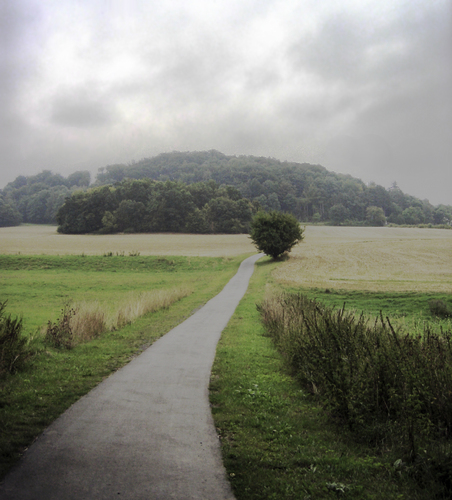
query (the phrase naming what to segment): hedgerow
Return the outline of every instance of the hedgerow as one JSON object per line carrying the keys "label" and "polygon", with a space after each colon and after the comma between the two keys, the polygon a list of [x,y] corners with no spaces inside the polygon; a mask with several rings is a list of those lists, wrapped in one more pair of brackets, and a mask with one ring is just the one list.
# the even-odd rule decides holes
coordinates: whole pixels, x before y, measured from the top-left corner
{"label": "hedgerow", "polygon": [[267,331],[287,360],[301,384],[319,399],[332,419],[342,425],[346,424],[356,437],[385,451],[390,450],[403,456],[403,461],[421,481],[434,480],[451,492],[452,458],[452,332],[434,331],[427,324],[422,332],[407,332],[393,327],[389,318],[382,315],[373,322],[342,309],[336,311],[298,293],[285,293],[267,298],[258,307]]}

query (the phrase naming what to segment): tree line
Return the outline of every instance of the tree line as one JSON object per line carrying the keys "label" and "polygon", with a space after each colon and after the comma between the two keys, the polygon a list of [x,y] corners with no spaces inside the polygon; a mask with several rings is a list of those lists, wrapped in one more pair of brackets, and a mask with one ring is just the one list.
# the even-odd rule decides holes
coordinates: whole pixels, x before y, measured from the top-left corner
{"label": "tree line", "polygon": [[[396,183],[387,189],[373,183],[367,185],[360,180],[350,176],[330,172],[322,166],[305,163],[283,162],[275,159],[251,156],[229,156],[213,150],[198,152],[178,152],[166,153],[127,164],[108,165],[99,169],[94,183],[90,185],[90,172],[76,172],[66,178],[47,170],[35,176],[28,177],[20,176],[14,181],[8,184],[0,194],[0,226],[16,225],[21,222],[38,223],[56,223],[58,211],[69,197],[75,196],[79,201],[84,198],[79,192],[110,186],[115,187],[128,179],[157,181],[163,186],[167,182],[177,182],[181,191],[188,190],[197,209],[201,210],[207,202],[199,202],[195,198],[200,195],[193,186],[213,181],[218,188],[234,187],[241,197],[250,201],[253,207],[258,206],[267,211],[275,210],[292,213],[299,221],[340,225],[384,225],[388,223],[407,225],[429,224],[450,226],[452,222],[452,205],[433,206],[426,200],[422,200],[402,192]],[[206,208],[199,220],[197,232],[211,230],[214,219],[215,203],[211,202],[209,212]],[[110,229],[124,227],[121,213],[126,210],[124,205],[111,220]],[[152,202],[156,207],[161,201],[165,189],[155,188],[157,199]],[[148,214],[145,227],[162,227],[162,223],[151,222]],[[109,204],[104,210],[114,215],[119,206],[112,209]],[[183,227],[180,223],[171,222],[169,226]],[[143,203],[140,199],[127,198],[132,202]],[[144,213],[140,205],[135,207],[139,214]],[[129,204],[129,213],[133,208],[133,204]],[[97,223],[97,230],[103,230]]]}
{"label": "tree line", "polygon": [[90,185],[91,177],[89,171],[77,171],[66,178],[58,174],[53,174],[50,170],[45,170],[37,175],[26,177],[21,175],[7,185],[4,190],[0,192],[0,226],[15,226],[21,223],[50,224],[56,224],[56,214],[67,198],[76,190],[85,189]]}
{"label": "tree line", "polygon": [[94,233],[141,232],[233,233],[247,233],[253,215],[259,207],[243,197],[237,189],[231,186],[220,186],[213,181],[194,183],[189,185],[175,181],[156,181],[148,179],[136,180],[127,179],[112,185],[101,186],[75,193],[64,202],[57,214],[58,232],[69,234]]}

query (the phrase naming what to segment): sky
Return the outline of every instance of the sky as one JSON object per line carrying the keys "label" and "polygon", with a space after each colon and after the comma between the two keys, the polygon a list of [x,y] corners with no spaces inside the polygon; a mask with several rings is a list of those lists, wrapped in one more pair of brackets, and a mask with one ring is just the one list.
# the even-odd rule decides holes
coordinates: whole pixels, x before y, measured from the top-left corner
{"label": "sky", "polygon": [[452,204],[452,1],[440,0],[164,0],[2,0],[0,8],[0,189],[19,175],[33,175],[45,169],[67,176],[78,170],[90,170],[93,175],[108,164],[126,163],[170,151],[198,151],[215,149],[229,155],[253,155],[322,165],[333,172],[346,174],[390,188],[395,181],[403,191],[435,204]]}

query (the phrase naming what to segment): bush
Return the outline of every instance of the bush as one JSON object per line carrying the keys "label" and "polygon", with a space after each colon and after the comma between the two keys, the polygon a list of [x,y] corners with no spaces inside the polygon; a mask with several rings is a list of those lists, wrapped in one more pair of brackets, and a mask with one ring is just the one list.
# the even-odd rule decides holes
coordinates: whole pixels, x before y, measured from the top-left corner
{"label": "bush", "polygon": [[427,325],[424,332],[415,334],[393,329],[389,319],[381,317],[371,325],[361,316],[328,308],[299,294],[285,294],[265,300],[259,307],[265,327],[294,370],[301,383],[320,398],[330,415],[337,421],[347,424],[356,436],[381,447],[397,447],[404,450],[410,458],[418,456],[418,446],[425,446],[438,439],[450,439],[452,433],[452,332],[433,332]]}
{"label": "bush", "polygon": [[303,230],[297,220],[292,214],[274,211],[268,212],[258,212],[251,221],[251,226],[250,236],[257,249],[261,251],[275,259],[288,252],[298,243],[303,239]]}
{"label": "bush", "polygon": [[429,308],[432,315],[435,316],[442,318],[451,318],[452,316],[452,309],[447,303],[442,300],[438,299],[433,299],[429,301]]}
{"label": "bush", "polygon": [[21,318],[12,318],[11,315],[6,315],[4,311],[6,306],[6,302],[0,302],[0,376],[10,373],[14,373],[20,370],[24,365],[27,360],[31,357],[32,353],[29,348],[27,338],[21,335],[23,326]]}

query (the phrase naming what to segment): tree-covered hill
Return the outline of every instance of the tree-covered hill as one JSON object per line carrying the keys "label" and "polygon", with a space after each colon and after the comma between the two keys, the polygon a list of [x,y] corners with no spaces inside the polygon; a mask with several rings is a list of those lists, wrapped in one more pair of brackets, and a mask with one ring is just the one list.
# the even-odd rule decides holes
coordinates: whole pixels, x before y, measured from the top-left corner
{"label": "tree-covered hill", "polygon": [[307,222],[324,222],[332,224],[360,224],[383,225],[387,222],[398,224],[452,224],[452,207],[442,205],[435,207],[428,202],[403,193],[395,183],[388,189],[375,184],[367,185],[360,180],[348,175],[337,174],[329,171],[322,166],[305,163],[284,162],[271,158],[248,156],[229,156],[213,150],[200,152],[180,152],[166,153],[126,165],[122,164],[110,165],[99,170],[95,184],[110,184],[127,178],[181,181],[188,184],[202,181],[213,180],[219,184],[231,185],[237,188],[243,196],[252,201],[256,201],[266,210],[281,210],[293,213],[299,220]]}
{"label": "tree-covered hill", "polygon": [[[58,211],[68,197],[74,198],[69,202],[80,207],[92,196],[82,192],[94,190],[98,198],[103,186],[113,186],[117,193],[123,192],[125,184],[117,185],[131,179],[157,181],[151,191],[161,200],[165,190],[188,191],[193,206],[200,210],[209,202],[209,209],[205,209],[197,230],[192,219],[190,227],[193,232],[210,231],[214,226],[212,216],[214,210],[227,211],[226,206],[221,206],[206,195],[202,183],[214,182],[215,190],[229,186],[234,187],[242,198],[250,201],[253,207],[259,206],[265,210],[281,210],[293,213],[302,222],[321,222],[329,224],[382,225],[388,223],[414,225],[423,224],[452,224],[452,206],[439,205],[435,207],[426,200],[422,200],[404,193],[394,184],[388,189],[375,184],[367,185],[357,178],[328,171],[323,166],[304,163],[284,162],[271,158],[248,156],[230,156],[214,150],[198,152],[179,152],[165,153],[128,164],[116,164],[100,168],[92,186],[88,188],[90,181],[89,172],[76,172],[67,178],[47,171],[32,177],[21,176],[6,186],[0,194],[0,225],[14,225],[22,222],[43,223],[55,223]],[[145,230],[161,230],[161,224],[147,222],[140,225],[136,222],[126,228],[121,217],[126,205],[112,207],[106,202],[101,219],[107,211],[114,216],[110,221],[110,230]],[[136,208],[137,218],[141,213],[139,207],[128,203],[129,214]],[[108,226],[101,225],[98,219],[95,231],[106,231]],[[128,198],[119,201],[144,203],[138,199]],[[82,231],[83,223],[70,230]],[[220,197],[236,202],[223,192]],[[69,231],[68,223],[63,223],[64,229]],[[171,196],[165,210],[171,205]],[[176,184],[169,187],[168,181]]]}

